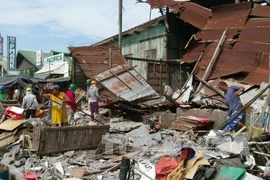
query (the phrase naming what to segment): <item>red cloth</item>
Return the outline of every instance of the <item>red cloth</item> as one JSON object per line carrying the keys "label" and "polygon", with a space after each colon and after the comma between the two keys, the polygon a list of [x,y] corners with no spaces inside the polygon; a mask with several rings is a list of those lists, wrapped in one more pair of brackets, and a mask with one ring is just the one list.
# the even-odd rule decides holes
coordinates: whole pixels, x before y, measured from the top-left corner
{"label": "red cloth", "polygon": [[156,172],[156,178],[159,180],[166,180],[167,175],[170,173],[179,165],[179,161],[178,161],[174,158],[173,157],[165,156],[158,160],[158,161],[155,166]]}
{"label": "red cloth", "polygon": [[69,106],[70,106],[73,111],[76,111],[77,107],[74,94],[73,93],[71,90],[67,90],[69,91],[65,91],[67,92],[65,93],[68,98],[69,98],[71,102],[66,102],[65,104]]}

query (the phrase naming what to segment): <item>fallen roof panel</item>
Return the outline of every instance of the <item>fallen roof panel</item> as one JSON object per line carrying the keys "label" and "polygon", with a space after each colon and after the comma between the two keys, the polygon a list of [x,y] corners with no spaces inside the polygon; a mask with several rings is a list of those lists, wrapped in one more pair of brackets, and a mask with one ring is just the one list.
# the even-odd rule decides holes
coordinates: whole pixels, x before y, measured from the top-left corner
{"label": "fallen roof panel", "polygon": [[87,46],[83,47],[71,47],[69,48],[72,55],[78,63],[79,65],[86,77],[90,78],[114,66],[125,63],[125,60],[118,47],[112,46],[113,47],[105,46],[100,46],[94,47],[90,46]]}
{"label": "fallen roof panel", "polygon": [[238,40],[241,41],[253,42],[270,43],[270,27],[264,27],[260,28],[244,28],[241,33]]}
{"label": "fallen roof panel", "polygon": [[234,50],[245,50],[256,51],[260,52],[269,53],[270,51],[270,43],[261,43],[251,42],[247,42],[237,41],[233,47]]}
{"label": "fallen roof panel", "polygon": [[244,79],[244,82],[252,84],[260,84],[262,82],[268,82],[269,72],[269,54],[263,54],[262,60],[261,61],[259,65],[256,69],[256,70],[250,73],[246,79]]}
{"label": "fallen roof panel", "polygon": [[[210,79],[214,79],[220,77],[222,77],[241,72],[245,72],[250,73],[256,70],[256,69],[259,65],[262,58],[262,53],[260,52],[253,51],[233,50],[228,50],[223,49],[219,57],[218,63],[215,66],[209,78]],[[195,73],[200,77],[202,77],[209,63],[211,58],[211,54],[210,54],[203,58],[199,64],[199,70]],[[259,81],[256,82],[259,83]]]}
{"label": "fallen roof panel", "polygon": [[250,15],[258,17],[269,17],[270,19],[270,7],[268,6],[266,6],[256,5],[253,9]]}
{"label": "fallen roof panel", "polygon": [[103,72],[93,78],[99,82],[110,91],[117,95],[118,96],[128,101],[133,101],[146,100],[147,98],[151,98],[151,99],[160,97],[158,93],[151,87],[139,73],[128,65],[124,64],[125,65],[119,65]]}
{"label": "fallen roof panel", "polygon": [[224,29],[228,27],[233,28],[240,28],[244,27],[245,24],[248,16],[251,10],[250,5],[250,3],[241,3],[237,4],[231,4],[220,6],[219,6],[212,8],[213,15],[212,19],[209,20],[206,26],[207,29],[217,29],[224,28]]}
{"label": "fallen roof panel", "polygon": [[178,2],[171,0],[148,0],[146,1],[150,4],[151,8],[162,8],[166,6],[171,6],[169,5],[177,4]]}
{"label": "fallen roof panel", "polygon": [[206,25],[208,21],[212,16],[212,14],[211,10],[197,4],[189,2],[182,2],[184,3],[179,3],[175,5],[169,7],[175,12],[173,13],[179,14],[179,18],[198,28],[199,29],[203,29]]}
{"label": "fallen roof panel", "polygon": [[[225,29],[203,29],[203,30],[198,32],[195,36],[195,39],[200,41],[201,42],[206,42],[219,41]],[[235,36],[239,35],[242,29],[243,28],[234,28],[232,29],[227,29],[227,35],[226,39],[228,40],[232,40],[235,39]]]}
{"label": "fallen roof panel", "polygon": [[245,26],[245,28],[251,28],[258,27],[256,28],[263,27],[270,27],[270,18],[252,18],[248,20]]}

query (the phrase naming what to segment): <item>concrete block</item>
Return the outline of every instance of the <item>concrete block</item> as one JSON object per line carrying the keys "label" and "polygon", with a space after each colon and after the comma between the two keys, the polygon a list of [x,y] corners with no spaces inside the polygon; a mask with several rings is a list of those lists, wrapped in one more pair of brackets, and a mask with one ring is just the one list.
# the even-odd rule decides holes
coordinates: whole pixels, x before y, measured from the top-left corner
{"label": "concrete block", "polygon": [[162,128],[168,128],[172,122],[174,122],[176,119],[176,115],[175,113],[167,112],[163,112],[159,114],[159,122],[162,126]]}

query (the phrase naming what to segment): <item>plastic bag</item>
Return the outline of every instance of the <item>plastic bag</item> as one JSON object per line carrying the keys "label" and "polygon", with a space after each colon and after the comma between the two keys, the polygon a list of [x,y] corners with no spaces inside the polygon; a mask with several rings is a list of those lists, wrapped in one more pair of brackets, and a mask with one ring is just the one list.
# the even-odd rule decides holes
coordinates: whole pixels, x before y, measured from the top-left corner
{"label": "plastic bag", "polygon": [[174,158],[169,156],[165,156],[158,160],[155,167],[156,171],[156,178],[159,180],[166,180],[167,175],[173,171],[178,165],[179,164],[178,160],[177,160]]}

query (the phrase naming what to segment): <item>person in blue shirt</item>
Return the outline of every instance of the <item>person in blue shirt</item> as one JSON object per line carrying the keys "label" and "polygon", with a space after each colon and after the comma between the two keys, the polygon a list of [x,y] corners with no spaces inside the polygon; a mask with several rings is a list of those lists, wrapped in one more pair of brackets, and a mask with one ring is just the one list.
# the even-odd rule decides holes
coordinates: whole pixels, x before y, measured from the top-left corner
{"label": "person in blue shirt", "polygon": [[[236,86],[234,85],[228,86],[226,82],[222,81],[218,84],[219,89],[224,92],[224,96],[227,104],[229,107],[229,109],[227,115],[227,120],[231,119],[237,112],[243,108],[243,105],[239,96],[239,94],[245,90],[245,88],[241,86]],[[233,131],[243,118],[243,113],[240,114],[240,115],[236,117],[228,123],[225,129],[229,131]]]}

